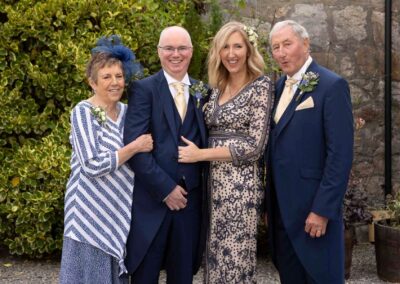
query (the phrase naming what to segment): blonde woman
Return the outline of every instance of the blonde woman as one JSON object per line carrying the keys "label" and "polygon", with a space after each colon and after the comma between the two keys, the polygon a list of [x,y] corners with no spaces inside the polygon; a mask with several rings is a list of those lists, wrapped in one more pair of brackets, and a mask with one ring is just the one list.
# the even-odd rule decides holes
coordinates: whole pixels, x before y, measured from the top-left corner
{"label": "blonde woman", "polygon": [[210,224],[207,242],[205,276],[205,283],[256,283],[256,247],[257,221],[261,213],[260,209],[264,196],[262,184],[260,161],[268,139],[272,102],[272,84],[270,79],[263,74],[264,62],[257,48],[257,34],[250,28],[238,22],[229,22],[220,29],[214,38],[208,57],[208,68],[209,84],[213,89],[208,102],[204,109],[205,121],[209,131],[209,149],[200,149],[184,137],[181,138],[188,146],[179,148],[179,162],[190,163],[201,161],[210,161],[209,189],[210,193],[209,207],[210,213]]}

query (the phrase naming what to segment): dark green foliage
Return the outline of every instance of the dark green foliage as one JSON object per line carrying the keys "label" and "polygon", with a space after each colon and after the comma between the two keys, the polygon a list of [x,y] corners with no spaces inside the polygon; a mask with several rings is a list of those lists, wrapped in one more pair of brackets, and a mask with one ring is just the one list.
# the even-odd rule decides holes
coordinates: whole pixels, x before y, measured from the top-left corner
{"label": "dark green foliage", "polygon": [[191,35],[193,47],[193,55],[190,66],[189,70],[189,74],[195,78],[202,79],[202,80],[206,79],[206,74],[204,61],[207,56],[209,44],[207,40],[207,33],[205,24],[201,21],[201,17],[195,9],[194,3],[190,4],[191,8],[188,12],[185,25],[184,25]]}
{"label": "dark green foliage", "polygon": [[371,213],[367,209],[367,201],[368,197],[366,193],[362,190],[361,185],[361,179],[355,177],[352,171],[351,173],[347,190],[345,194],[344,201],[343,215],[345,227],[347,229],[358,224],[366,224],[372,222],[372,217]]}
{"label": "dark green foliage", "polygon": [[209,31],[211,35],[215,35],[219,29],[223,24],[223,14],[222,10],[218,4],[217,0],[211,0],[209,11],[210,16],[209,23]]}
{"label": "dark green foliage", "polygon": [[37,257],[60,250],[62,241],[63,217],[63,197],[70,170],[69,161],[71,151],[68,139],[69,133],[69,113],[72,106],[91,95],[84,78],[85,65],[89,58],[90,50],[101,35],[119,34],[125,44],[135,51],[137,58],[144,65],[146,74],[153,73],[160,68],[156,50],[159,34],[164,27],[171,25],[183,25],[193,32],[193,40],[195,47],[192,70],[194,77],[202,77],[209,36],[195,9],[202,6],[200,1],[194,6],[192,1],[130,0],[97,1],[93,0],[57,0],[35,1],[23,0],[19,1],[1,1],[0,6],[0,178],[0,244],[6,244],[12,253]]}
{"label": "dark green foliage", "polygon": [[387,208],[388,211],[390,216],[391,216],[390,221],[390,225],[394,227],[400,228],[400,192],[398,192],[393,195],[390,195],[386,196]]}

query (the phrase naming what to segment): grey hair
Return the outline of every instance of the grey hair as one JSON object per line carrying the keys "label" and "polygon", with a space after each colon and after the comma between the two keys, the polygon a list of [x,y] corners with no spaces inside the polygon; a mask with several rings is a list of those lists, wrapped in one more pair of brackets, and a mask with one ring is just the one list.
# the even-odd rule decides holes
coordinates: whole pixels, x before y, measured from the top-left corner
{"label": "grey hair", "polygon": [[278,22],[274,25],[269,34],[269,41],[271,45],[271,42],[273,34],[282,29],[286,27],[291,27],[293,31],[299,38],[304,39],[309,39],[309,35],[306,29],[301,25],[295,21],[291,20],[287,20],[279,22]]}

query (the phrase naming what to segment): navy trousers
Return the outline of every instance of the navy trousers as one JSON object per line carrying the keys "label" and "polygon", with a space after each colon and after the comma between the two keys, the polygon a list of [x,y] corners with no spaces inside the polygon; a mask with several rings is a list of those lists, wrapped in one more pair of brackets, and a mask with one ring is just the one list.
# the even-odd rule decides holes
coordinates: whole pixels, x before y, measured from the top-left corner
{"label": "navy trousers", "polygon": [[275,252],[276,259],[275,264],[279,272],[280,280],[282,284],[313,284],[317,283],[313,279],[307,272],[301,263],[297,255],[287,234],[282,220],[278,203],[276,196],[275,190],[271,190],[271,197],[273,204],[273,216],[274,220],[273,239],[273,244]]}
{"label": "navy trousers", "polygon": [[195,263],[198,249],[200,232],[201,218],[201,188],[197,188],[188,192],[187,196],[188,200],[186,208],[176,211],[168,210],[156,236],[151,245],[144,259],[132,276],[132,284],[158,284],[160,270],[164,268],[166,269],[168,284],[191,284],[193,279],[193,267]]}

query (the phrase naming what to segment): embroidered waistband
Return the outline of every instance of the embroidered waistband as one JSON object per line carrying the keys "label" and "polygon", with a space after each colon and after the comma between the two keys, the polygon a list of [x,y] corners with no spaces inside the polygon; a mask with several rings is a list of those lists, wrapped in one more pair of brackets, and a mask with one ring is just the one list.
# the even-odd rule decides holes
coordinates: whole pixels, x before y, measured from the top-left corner
{"label": "embroidered waistband", "polygon": [[209,133],[209,137],[212,138],[243,138],[249,136],[245,133],[241,132],[229,132],[221,130],[210,130]]}

